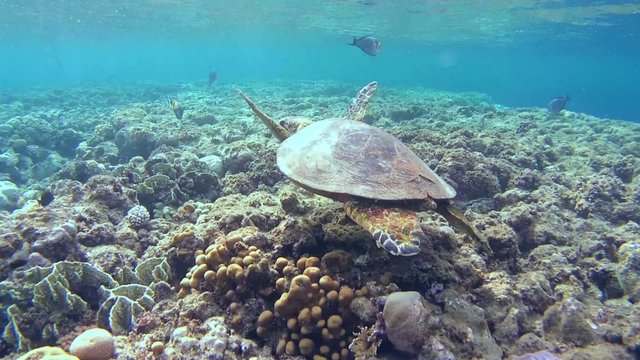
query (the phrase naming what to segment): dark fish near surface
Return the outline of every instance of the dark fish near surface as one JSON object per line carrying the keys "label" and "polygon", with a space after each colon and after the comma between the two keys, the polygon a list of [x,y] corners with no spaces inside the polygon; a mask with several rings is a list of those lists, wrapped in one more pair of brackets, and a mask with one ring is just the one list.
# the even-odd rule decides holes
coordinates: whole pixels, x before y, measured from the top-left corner
{"label": "dark fish near surface", "polygon": [[553,115],[555,115],[559,113],[563,110],[565,109],[566,104],[569,100],[570,99],[568,95],[561,97],[557,97],[551,100],[548,105],[548,112]]}
{"label": "dark fish near surface", "polygon": [[353,42],[348,45],[356,46],[366,53],[371,56],[375,56],[380,53],[381,49],[382,42],[376,38],[372,36],[364,36],[360,38],[353,37]]}
{"label": "dark fish near surface", "polygon": [[55,199],[54,194],[49,190],[47,190],[42,192],[40,197],[37,201],[40,205],[44,207],[50,204]]}
{"label": "dark fish near surface", "polygon": [[183,116],[184,110],[184,108],[174,99],[167,98],[167,101],[170,107],[177,119],[181,120]]}
{"label": "dark fish near surface", "polygon": [[217,79],[217,71],[214,70],[209,73],[209,77],[208,84],[210,87]]}

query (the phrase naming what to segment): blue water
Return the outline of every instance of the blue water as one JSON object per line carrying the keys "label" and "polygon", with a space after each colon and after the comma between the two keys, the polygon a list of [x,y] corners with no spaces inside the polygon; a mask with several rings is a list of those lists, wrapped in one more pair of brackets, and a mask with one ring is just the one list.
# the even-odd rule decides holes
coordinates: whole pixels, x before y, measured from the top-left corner
{"label": "blue water", "polygon": [[[545,107],[550,98],[567,94],[571,96],[567,109],[603,117],[640,121],[640,107],[636,104],[640,96],[640,14],[612,15],[606,20],[614,26],[580,26],[560,23],[541,24],[545,30],[529,34],[526,29],[514,28],[506,42],[487,34],[462,41],[447,41],[447,36],[455,36],[440,27],[437,41],[386,30],[382,54],[372,58],[345,43],[350,42],[349,29],[331,32],[318,29],[300,29],[300,23],[290,31],[280,26],[271,27],[269,19],[256,19],[265,23],[254,29],[233,28],[190,33],[188,24],[184,26],[142,23],[125,29],[86,26],[79,29],[73,21],[65,23],[64,13],[56,15],[56,22],[48,25],[45,13],[37,24],[44,32],[30,31],[29,24],[19,27],[4,25],[5,35],[0,40],[0,90],[48,86],[134,82],[169,83],[191,81],[206,81],[208,72],[215,68],[219,74],[218,82],[229,83],[248,80],[296,79],[329,79],[360,84],[374,79],[387,86],[418,86],[438,90],[484,92],[500,105]],[[20,13],[16,7],[0,2],[0,11]],[[574,6],[576,1],[563,3],[553,2],[545,6]],[[354,12],[353,16],[360,25],[363,21],[361,13]],[[625,1],[611,1],[607,4],[633,4]],[[361,8],[370,12],[376,7],[369,5]],[[480,8],[482,1],[469,1]],[[403,2],[415,6],[423,2]],[[30,6],[28,1],[20,6]]]}

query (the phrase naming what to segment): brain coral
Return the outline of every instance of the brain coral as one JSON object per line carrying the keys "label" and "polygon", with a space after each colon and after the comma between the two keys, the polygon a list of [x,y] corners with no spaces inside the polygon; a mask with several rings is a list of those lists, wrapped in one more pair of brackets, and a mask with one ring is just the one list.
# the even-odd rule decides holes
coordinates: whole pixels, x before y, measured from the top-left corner
{"label": "brain coral", "polygon": [[110,332],[106,330],[98,328],[94,328],[85,331],[73,340],[69,348],[69,353],[76,356],[82,360],[106,360],[112,358],[115,349],[114,344],[114,339]]}

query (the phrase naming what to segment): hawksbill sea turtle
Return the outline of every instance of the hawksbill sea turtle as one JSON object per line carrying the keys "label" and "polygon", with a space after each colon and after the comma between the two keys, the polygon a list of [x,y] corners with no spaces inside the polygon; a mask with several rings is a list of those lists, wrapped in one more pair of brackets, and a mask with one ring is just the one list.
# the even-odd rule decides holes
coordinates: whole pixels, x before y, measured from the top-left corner
{"label": "hawksbill sea turtle", "polygon": [[241,91],[236,89],[256,115],[282,143],[277,150],[277,165],[282,173],[297,185],[315,194],[343,202],[346,213],[353,221],[371,233],[377,245],[394,255],[411,256],[420,253],[422,241],[426,239],[416,208],[434,210],[442,214],[451,224],[479,241],[483,241],[478,231],[451,203],[457,192],[431,169],[412,151],[397,138],[383,130],[362,122],[367,106],[377,87],[377,81],[368,84],[357,93],[344,117],[315,121],[297,117],[290,118],[299,126],[294,126],[288,121],[276,122],[257,107],[253,101]]}

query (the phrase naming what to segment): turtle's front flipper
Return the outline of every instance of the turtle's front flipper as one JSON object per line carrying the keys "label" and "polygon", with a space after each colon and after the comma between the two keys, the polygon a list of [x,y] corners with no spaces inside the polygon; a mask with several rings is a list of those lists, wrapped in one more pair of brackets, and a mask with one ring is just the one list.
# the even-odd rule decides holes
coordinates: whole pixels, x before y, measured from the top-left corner
{"label": "turtle's front flipper", "polygon": [[371,205],[371,206],[354,202],[345,202],[345,210],[347,214],[352,220],[365,229],[370,232],[376,242],[377,246],[383,248],[391,254],[401,256],[410,256],[417,255],[421,250],[421,240],[427,238],[420,227],[420,220],[416,213],[407,209],[382,207]]}
{"label": "turtle's front flipper", "polygon": [[357,121],[363,121],[366,113],[366,109],[372,96],[373,96],[377,88],[377,82],[373,81],[365,86],[358,92],[356,96],[352,101],[346,115],[346,119]]}
{"label": "turtle's front flipper", "polygon": [[449,223],[472,238],[480,242],[487,254],[492,254],[492,250],[487,240],[467,218],[462,212],[462,211],[449,202],[438,203],[437,211],[446,218]]}
{"label": "turtle's front flipper", "polygon": [[291,134],[288,130],[276,122],[258,108],[253,101],[240,90],[236,89],[237,92],[242,96],[254,113],[269,129],[279,141],[283,141],[288,138]]}

